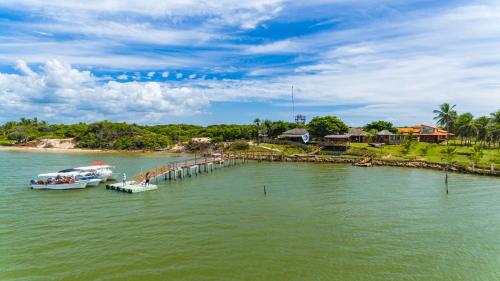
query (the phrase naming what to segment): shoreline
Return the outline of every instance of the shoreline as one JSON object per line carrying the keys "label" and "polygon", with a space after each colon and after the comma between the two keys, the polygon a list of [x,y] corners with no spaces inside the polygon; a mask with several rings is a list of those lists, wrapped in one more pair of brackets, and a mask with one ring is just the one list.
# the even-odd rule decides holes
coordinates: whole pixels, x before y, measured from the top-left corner
{"label": "shoreline", "polygon": [[[444,171],[448,165],[448,170],[448,171],[457,173],[475,175],[495,177],[500,177],[500,170],[496,170],[492,173],[490,170],[478,168],[474,170],[456,165],[449,165],[442,163],[436,163],[419,160],[394,160],[372,159],[369,166],[357,166],[360,168],[369,168],[372,166],[377,166],[396,167],[409,168],[428,169]],[[317,163],[351,164],[352,165],[360,163],[361,158],[350,158],[337,156],[323,157],[313,156],[315,155],[307,156],[297,156],[265,155],[243,154],[243,157],[248,160],[264,161],[269,162],[294,162]],[[236,156],[239,154],[233,154]]]}
{"label": "shoreline", "polygon": [[[128,150],[115,150],[93,149],[71,148],[44,148],[16,146],[0,146],[0,151],[33,152],[49,153],[88,154],[114,154],[118,153],[139,154],[155,154],[180,155],[193,154],[186,152],[181,153],[169,151]],[[359,163],[362,158],[356,158],[336,156],[322,157],[314,155],[303,156],[279,155],[237,154],[239,153],[226,153],[238,157],[242,157],[247,160],[251,160],[271,162],[291,162],[320,163],[353,164]],[[419,160],[395,160],[373,159],[368,167],[359,167],[362,168],[369,168],[369,166],[403,167],[408,168],[428,169],[444,171],[447,165],[444,163],[436,163]],[[486,176],[495,177],[500,177],[500,170],[496,170],[492,174],[490,170],[478,168],[474,170],[455,165],[450,165],[448,169],[451,172],[465,174]]]}
{"label": "shoreline", "polygon": [[122,153],[135,153],[148,154],[152,153],[165,154],[187,154],[185,153],[180,153],[169,151],[161,151],[139,150],[119,150],[97,149],[71,148],[45,148],[22,146],[10,146],[0,145],[0,151],[7,151],[28,152],[32,152],[55,153],[101,153],[105,154]]}

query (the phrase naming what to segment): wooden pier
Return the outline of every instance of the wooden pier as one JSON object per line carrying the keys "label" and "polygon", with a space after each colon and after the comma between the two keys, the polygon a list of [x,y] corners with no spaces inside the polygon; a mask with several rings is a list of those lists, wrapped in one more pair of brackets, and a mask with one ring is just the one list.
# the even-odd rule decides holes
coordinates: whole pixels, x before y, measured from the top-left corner
{"label": "wooden pier", "polygon": [[[232,154],[219,157],[196,158],[179,161],[171,162],[164,166],[158,167],[142,173],[137,176],[135,181],[126,182],[125,188],[122,182],[106,185],[107,189],[132,193],[153,190],[157,189],[157,185],[153,184],[162,180],[164,181],[181,180],[186,178],[214,172],[216,170],[241,164],[246,162],[246,158],[241,155]],[[150,184],[148,185],[145,184],[147,174],[148,176]]]}

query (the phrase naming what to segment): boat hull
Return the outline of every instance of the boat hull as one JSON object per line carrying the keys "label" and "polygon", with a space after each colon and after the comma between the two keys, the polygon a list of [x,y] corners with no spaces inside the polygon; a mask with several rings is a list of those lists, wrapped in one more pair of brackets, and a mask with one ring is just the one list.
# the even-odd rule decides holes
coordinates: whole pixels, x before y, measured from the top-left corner
{"label": "boat hull", "polygon": [[103,180],[99,178],[95,179],[90,179],[87,184],[86,186],[90,186],[95,187],[93,186],[98,186]]}
{"label": "boat hull", "polygon": [[88,182],[89,181],[77,181],[77,182],[65,184],[31,184],[32,189],[38,189],[57,190],[76,189],[81,189],[86,187]]}

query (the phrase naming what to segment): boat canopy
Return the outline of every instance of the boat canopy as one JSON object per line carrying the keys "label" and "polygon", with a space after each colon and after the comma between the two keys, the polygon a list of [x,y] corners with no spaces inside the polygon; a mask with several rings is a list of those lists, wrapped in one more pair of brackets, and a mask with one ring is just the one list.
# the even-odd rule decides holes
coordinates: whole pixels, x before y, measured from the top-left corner
{"label": "boat canopy", "polygon": [[78,172],[58,172],[56,173],[47,173],[39,174],[38,177],[55,177],[59,176],[64,177],[73,177],[81,174]]}
{"label": "boat canopy", "polygon": [[95,165],[91,166],[87,166],[74,168],[74,169],[79,170],[95,170],[100,169],[111,168],[114,166],[106,165]]}
{"label": "boat canopy", "polygon": [[71,169],[65,169],[58,172],[60,173],[64,173],[73,172],[77,172],[80,170],[73,168],[69,168]]}

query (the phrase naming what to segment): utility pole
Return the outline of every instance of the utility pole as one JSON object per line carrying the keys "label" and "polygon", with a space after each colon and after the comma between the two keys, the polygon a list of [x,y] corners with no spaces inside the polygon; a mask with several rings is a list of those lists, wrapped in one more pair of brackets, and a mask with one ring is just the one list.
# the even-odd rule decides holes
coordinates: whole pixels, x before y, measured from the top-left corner
{"label": "utility pole", "polygon": [[293,117],[292,115],[294,122],[295,120],[295,116],[294,101],[294,89],[293,84],[291,88],[292,100],[292,111]]}

